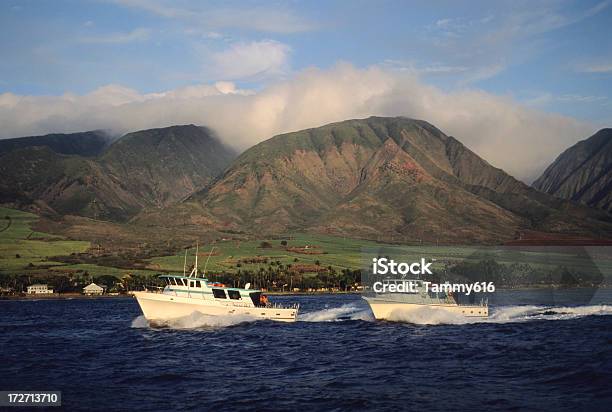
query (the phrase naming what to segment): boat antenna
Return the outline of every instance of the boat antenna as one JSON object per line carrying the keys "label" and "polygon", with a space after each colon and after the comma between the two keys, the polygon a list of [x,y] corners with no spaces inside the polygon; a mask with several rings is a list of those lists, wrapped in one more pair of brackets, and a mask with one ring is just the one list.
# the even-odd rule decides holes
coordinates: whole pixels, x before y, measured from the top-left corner
{"label": "boat antenna", "polygon": [[213,246],[211,249],[210,253],[209,254],[205,263],[204,274],[204,275],[206,274],[206,270],[208,263],[213,251],[214,251],[215,247]]}
{"label": "boat antenna", "polygon": [[184,276],[186,276],[186,266],[187,250],[189,248],[185,248],[184,262],[183,275]]}
{"label": "boat antenna", "polygon": [[192,273],[192,274],[195,273],[195,277],[197,277],[198,273],[198,258],[199,244],[200,243],[196,242],[196,248],[195,265],[194,270]]}

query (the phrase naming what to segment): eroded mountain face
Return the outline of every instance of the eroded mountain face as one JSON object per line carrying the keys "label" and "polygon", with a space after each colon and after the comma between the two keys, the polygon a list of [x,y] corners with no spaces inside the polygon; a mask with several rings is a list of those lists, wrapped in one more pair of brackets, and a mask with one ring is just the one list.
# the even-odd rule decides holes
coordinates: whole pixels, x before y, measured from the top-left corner
{"label": "eroded mountain face", "polygon": [[181,204],[157,215],[154,219],[167,219],[175,215],[186,221],[191,220],[221,228],[253,232],[277,233],[299,230],[373,238],[422,239],[456,240],[494,242],[512,238],[518,230],[526,228],[545,231],[563,231],[569,233],[590,233],[597,230],[599,216],[534,190],[484,161],[452,137],[447,136],[427,122],[403,118],[374,118],[352,120],[274,137],[253,147],[241,155],[212,186],[194,195]]}
{"label": "eroded mountain face", "polygon": [[612,212],[612,129],[602,129],[588,139],[579,142],[562,153],[544,172],[533,184],[535,188],[558,197],[571,200]]}
{"label": "eroded mountain face", "polygon": [[[71,214],[115,221],[125,221],[146,207],[164,207],[179,201],[208,184],[216,176],[221,173],[235,156],[235,152],[219,142],[208,129],[191,125],[146,130],[128,134],[114,142],[96,157],[91,157],[58,151],[57,144],[19,147],[0,156],[0,202],[21,207],[27,207],[44,214],[61,215]],[[87,146],[81,141],[80,146]]]}

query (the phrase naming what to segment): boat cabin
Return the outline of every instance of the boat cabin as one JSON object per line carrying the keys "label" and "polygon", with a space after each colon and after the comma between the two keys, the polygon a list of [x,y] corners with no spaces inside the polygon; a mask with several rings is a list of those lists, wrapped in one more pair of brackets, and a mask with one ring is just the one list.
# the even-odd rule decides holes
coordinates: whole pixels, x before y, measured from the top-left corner
{"label": "boat cabin", "polygon": [[162,293],[172,295],[200,299],[232,302],[234,304],[242,302],[245,306],[265,306],[261,291],[253,289],[228,287],[222,283],[210,281],[205,278],[200,278],[192,276],[168,275],[159,276],[166,281],[166,285],[163,289]]}

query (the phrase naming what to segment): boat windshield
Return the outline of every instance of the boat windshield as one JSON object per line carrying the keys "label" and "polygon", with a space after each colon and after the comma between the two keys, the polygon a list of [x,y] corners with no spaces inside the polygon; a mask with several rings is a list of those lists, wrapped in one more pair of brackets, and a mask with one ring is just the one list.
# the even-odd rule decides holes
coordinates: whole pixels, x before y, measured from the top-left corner
{"label": "boat windshield", "polygon": [[228,294],[230,299],[238,300],[241,299],[241,296],[239,291],[235,290],[228,290]]}
{"label": "boat windshield", "polygon": [[260,306],[262,305],[261,300],[261,292],[251,292],[253,293],[249,293],[250,298],[251,298],[254,305],[256,306]]}
{"label": "boat windshield", "polygon": [[220,299],[225,299],[227,298],[224,290],[222,289],[217,289],[213,288],[212,290],[213,294],[214,297]]}

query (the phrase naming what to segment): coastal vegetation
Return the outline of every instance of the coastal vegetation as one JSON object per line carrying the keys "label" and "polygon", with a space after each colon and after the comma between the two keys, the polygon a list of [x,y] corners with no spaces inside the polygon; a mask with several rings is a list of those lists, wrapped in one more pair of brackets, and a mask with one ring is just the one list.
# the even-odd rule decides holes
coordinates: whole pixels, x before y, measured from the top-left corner
{"label": "coastal vegetation", "polygon": [[[159,284],[156,274],[172,272],[179,273],[183,270],[184,250],[173,255],[151,258],[145,253],[129,250],[101,250],[91,242],[71,240],[33,229],[39,217],[31,213],[0,207],[3,225],[0,229],[0,287],[18,292],[24,291],[27,285],[34,283],[49,283],[58,292],[79,292],[84,285],[93,281],[103,284],[110,291],[125,291],[142,288],[146,285]],[[348,289],[359,281],[359,258],[360,248],[373,242],[309,235],[298,235],[285,240],[274,239],[262,240],[243,240],[221,239],[217,242],[204,245],[199,249],[200,269],[204,268],[206,258],[211,257],[206,269],[211,278],[228,284],[243,285],[247,282],[272,290],[309,289]],[[287,250],[288,242],[301,249],[311,247],[326,251],[316,258]],[[195,248],[185,250],[189,256],[189,265],[193,262]]]}
{"label": "coastal vegetation", "polygon": [[[68,239],[60,236],[38,231],[33,228],[39,217],[31,213],[0,207],[0,287],[17,291],[23,291],[28,284],[37,283],[48,283],[54,286],[56,291],[80,291],[80,286],[104,276],[110,276],[117,279],[129,272],[117,267],[98,265],[85,260],[81,261],[70,261],[74,256],[96,254],[90,242]],[[131,274],[137,278],[145,278],[155,273],[151,271],[139,271],[129,270]]]}
{"label": "coastal vegetation", "polygon": [[[595,263],[587,254],[578,259],[569,255],[562,259],[558,255],[554,264],[547,263],[547,253],[534,251],[518,257],[514,254],[492,257],[482,253],[483,247],[421,246],[379,243],[374,241],[315,234],[299,233],[262,239],[240,237],[236,235],[200,243],[197,249],[200,272],[211,280],[242,288],[247,282],[253,286],[279,292],[330,291],[358,291],[362,281],[362,270],[369,268],[369,256],[392,255],[409,259],[425,256],[433,261],[432,267],[437,276],[433,281],[481,280],[494,281],[498,287],[555,286],[593,286],[606,284],[605,274],[612,273],[612,263],[608,257]],[[0,207],[1,222],[0,233],[0,287],[7,291],[21,292],[31,283],[49,283],[58,293],[79,292],[87,283],[94,282],[105,286],[108,292],[123,292],[161,284],[158,274],[190,272],[195,259],[196,247],[168,249],[130,250],[101,248],[91,242],[72,240],[33,229],[38,219],[34,214]],[[162,256],[151,256],[152,251]]]}

